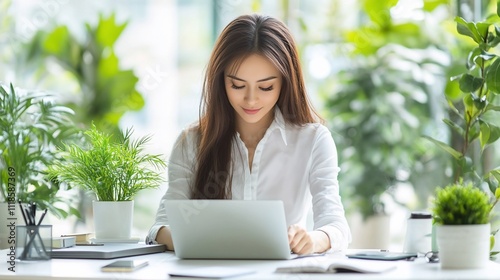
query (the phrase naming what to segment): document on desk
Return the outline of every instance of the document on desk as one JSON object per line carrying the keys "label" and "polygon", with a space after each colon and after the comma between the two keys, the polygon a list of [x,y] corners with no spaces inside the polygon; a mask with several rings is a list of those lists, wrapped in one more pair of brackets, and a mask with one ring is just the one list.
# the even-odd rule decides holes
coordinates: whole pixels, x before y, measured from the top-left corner
{"label": "document on desk", "polygon": [[389,271],[396,268],[397,264],[394,262],[368,260],[341,258],[324,258],[321,257],[317,258],[313,258],[298,260],[295,262],[290,262],[289,266],[277,267],[276,272],[281,273],[332,273],[347,272],[370,273],[381,273]]}
{"label": "document on desk", "polygon": [[114,243],[110,243],[99,246],[79,246],[52,250],[51,254],[52,258],[86,259],[108,259],[132,256],[164,252],[166,249],[165,245],[157,244],[153,245],[122,243],[124,244]]}
{"label": "document on desk", "polygon": [[168,272],[169,275],[175,277],[189,277],[210,278],[223,278],[239,276],[248,274],[255,273],[255,271],[247,268],[234,267],[214,266],[206,267],[188,268],[181,270],[177,270]]}

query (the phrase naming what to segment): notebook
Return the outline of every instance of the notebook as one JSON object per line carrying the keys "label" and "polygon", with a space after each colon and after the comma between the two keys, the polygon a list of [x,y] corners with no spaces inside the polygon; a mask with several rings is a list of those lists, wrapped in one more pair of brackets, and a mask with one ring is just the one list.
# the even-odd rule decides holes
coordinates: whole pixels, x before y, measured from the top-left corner
{"label": "notebook", "polygon": [[108,244],[104,244],[100,246],[76,246],[68,248],[58,249],[53,249],[51,253],[52,258],[60,258],[83,259],[109,259],[132,256],[156,253],[167,251],[165,245],[160,244],[152,245],[141,244],[121,243],[110,243]]}
{"label": "notebook", "polygon": [[165,203],[176,256],[185,259],[289,259],[293,257],[290,250],[283,202],[272,200],[259,201],[237,200],[170,200]]}
{"label": "notebook", "polygon": [[395,262],[389,262],[377,260],[366,260],[342,258],[334,259],[321,257],[319,258],[313,258],[297,261],[299,262],[288,263],[287,266],[279,267],[276,270],[277,273],[331,273],[346,272],[369,273],[382,273],[396,268],[397,266]]}

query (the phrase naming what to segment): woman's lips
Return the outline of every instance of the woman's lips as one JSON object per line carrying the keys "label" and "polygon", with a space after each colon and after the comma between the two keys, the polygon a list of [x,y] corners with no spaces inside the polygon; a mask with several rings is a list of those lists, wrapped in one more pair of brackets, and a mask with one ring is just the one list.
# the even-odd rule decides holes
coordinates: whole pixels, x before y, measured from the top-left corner
{"label": "woman's lips", "polygon": [[245,113],[253,115],[254,114],[258,113],[260,110],[261,109],[243,109]]}

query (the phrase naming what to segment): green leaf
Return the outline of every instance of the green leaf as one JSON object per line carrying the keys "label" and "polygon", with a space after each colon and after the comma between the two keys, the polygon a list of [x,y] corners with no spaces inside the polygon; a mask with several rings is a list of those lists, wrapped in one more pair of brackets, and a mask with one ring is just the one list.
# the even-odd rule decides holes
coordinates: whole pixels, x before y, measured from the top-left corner
{"label": "green leaf", "polygon": [[487,73],[486,74],[486,83],[488,87],[489,90],[495,93],[500,94],[500,58],[497,57],[497,58],[488,69]]}
{"label": "green leaf", "polygon": [[490,23],[482,22],[477,22],[476,25],[477,30],[480,35],[483,42],[484,42],[484,38],[487,38],[489,28],[491,25]]}
{"label": "green leaf", "polygon": [[490,173],[489,173],[485,176],[484,181],[487,183],[490,190],[494,195],[496,190],[497,190],[499,182],[494,176],[490,176]]}
{"label": "green leaf", "polygon": [[82,55],[82,48],[76,40],[72,36],[66,26],[59,26],[46,36],[42,43],[43,52],[47,55],[51,55],[57,58],[62,66],[69,70],[75,74],[75,69],[81,62],[80,56]]}
{"label": "green leaf", "polygon": [[458,16],[454,18],[457,23],[457,31],[458,33],[469,37],[473,39],[475,42],[479,44],[483,42],[482,38],[474,22],[467,22],[466,20]]}
{"label": "green leaf", "polygon": [[467,69],[471,70],[474,69],[477,64],[477,59],[481,54],[482,50],[478,47],[476,48],[474,48],[469,54],[467,62]]}
{"label": "green leaf", "polygon": [[472,113],[474,107],[473,104],[473,100],[471,96],[471,94],[467,94],[463,97],[464,111],[464,119],[466,123],[469,123],[471,121],[471,117],[473,113],[473,111]]}
{"label": "green leaf", "polygon": [[112,47],[127,25],[126,22],[120,25],[116,23],[115,18],[115,14],[111,14],[111,16],[107,18],[100,16],[98,25],[95,31],[95,35],[97,42],[103,50],[107,47]]}
{"label": "green leaf", "polygon": [[370,27],[362,27],[357,30],[353,31],[349,31],[345,33],[345,40],[350,43],[354,46],[354,52],[359,53],[365,55],[369,55],[373,54],[386,42],[386,38],[376,30]]}
{"label": "green leaf", "polygon": [[467,156],[463,156],[458,160],[458,164],[460,165],[462,170],[464,174],[471,173],[471,172],[475,173],[474,170],[474,164],[471,158]]}
{"label": "green leaf", "polygon": [[457,160],[459,160],[463,155],[459,152],[447,144],[438,140],[435,139],[428,136],[423,136],[424,138],[429,140],[434,143],[439,147],[442,149],[447,152]]}
{"label": "green leaf", "polygon": [[490,128],[488,124],[488,123],[485,122],[480,120],[479,122],[480,124],[480,138],[479,136],[480,142],[481,150],[484,150],[484,147],[489,143],[490,133]]}
{"label": "green leaf", "polygon": [[461,126],[454,122],[448,119],[443,119],[443,122],[460,135],[463,136],[464,134],[464,130]]}
{"label": "green leaf", "polygon": [[493,59],[497,57],[497,55],[489,53],[483,50],[482,50],[480,55],[478,56],[481,58],[485,61],[488,61]]}
{"label": "green leaf", "polygon": [[[492,176],[499,182],[500,182],[500,170],[498,169],[493,169],[495,170],[491,170],[490,172],[487,173]],[[497,192],[498,191],[495,191],[495,196]]]}
{"label": "green leaf", "polygon": [[495,48],[499,43],[500,45],[500,36],[496,35],[497,36],[490,35],[492,36],[487,37],[492,39],[489,39],[488,43],[488,47],[491,48]]}
{"label": "green leaf", "polygon": [[484,95],[480,98],[479,98],[473,94],[470,94],[474,96],[473,101],[474,105],[478,112],[479,111],[483,110],[486,106],[487,104],[487,100],[485,95]]}
{"label": "green leaf", "polygon": [[489,139],[487,143],[487,144],[491,144],[497,141],[500,137],[500,127],[497,126],[490,123],[489,122],[490,135]]}
{"label": "green leaf", "polygon": [[390,9],[395,6],[398,2],[398,0],[366,0],[364,3],[364,11],[366,11],[371,20],[375,23],[380,27],[390,26],[392,22],[392,18],[390,14]]}
{"label": "green leaf", "polygon": [[449,0],[424,0],[424,5],[423,10],[429,12],[430,12],[434,11],[437,7],[441,5],[445,5],[449,4]]}
{"label": "green leaf", "polygon": [[70,35],[67,26],[60,26],[55,29],[49,34],[47,36],[44,42],[43,47],[46,52],[60,56],[66,51],[68,46],[68,42],[70,39]]}
{"label": "green leaf", "polygon": [[500,0],[498,1],[497,2],[497,14],[500,18]]}
{"label": "green leaf", "polygon": [[469,93],[474,92],[480,88],[484,81],[484,79],[476,77],[470,74],[465,74],[460,78],[459,82],[459,86],[462,91],[465,92]]}
{"label": "green leaf", "polygon": [[491,110],[496,111],[500,111],[500,106],[495,105],[491,104],[489,104],[487,105],[485,110],[487,111]]}
{"label": "green leaf", "polygon": [[455,111],[457,110],[453,104],[453,102],[461,98],[462,92],[460,91],[459,84],[458,82],[450,80],[446,83],[445,92],[446,99],[450,100],[449,101],[450,108]]}
{"label": "green leaf", "polygon": [[500,199],[500,188],[497,188],[495,191],[495,197],[496,199]]}
{"label": "green leaf", "polygon": [[472,143],[475,139],[479,137],[480,133],[480,129],[479,125],[474,125],[470,127],[469,134],[469,143]]}
{"label": "green leaf", "polygon": [[99,77],[103,80],[105,80],[111,78],[117,74],[120,71],[118,58],[114,52],[110,51],[105,57],[101,57],[101,61],[100,59],[97,66],[97,71],[98,77]]}

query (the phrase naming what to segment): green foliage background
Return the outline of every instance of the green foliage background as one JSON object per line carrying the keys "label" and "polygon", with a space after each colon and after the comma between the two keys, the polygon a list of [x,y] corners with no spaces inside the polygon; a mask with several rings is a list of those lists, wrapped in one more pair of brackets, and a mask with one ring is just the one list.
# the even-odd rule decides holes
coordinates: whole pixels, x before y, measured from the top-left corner
{"label": "green foliage background", "polygon": [[27,61],[39,66],[39,71],[43,75],[43,70],[50,61],[55,61],[73,77],[79,84],[80,92],[76,93],[77,97],[70,100],[67,105],[76,111],[76,121],[89,128],[92,122],[99,128],[119,135],[118,122],[125,112],[140,110],[144,105],[144,100],[141,94],[136,89],[138,78],[132,70],[121,68],[120,61],[115,52],[114,46],[128,23],[117,23],[115,15],[111,14],[107,17],[100,15],[99,20],[95,26],[87,23],[82,26],[85,30],[85,37],[83,41],[78,39],[66,25],[58,25],[47,31],[39,30],[27,45]]}

